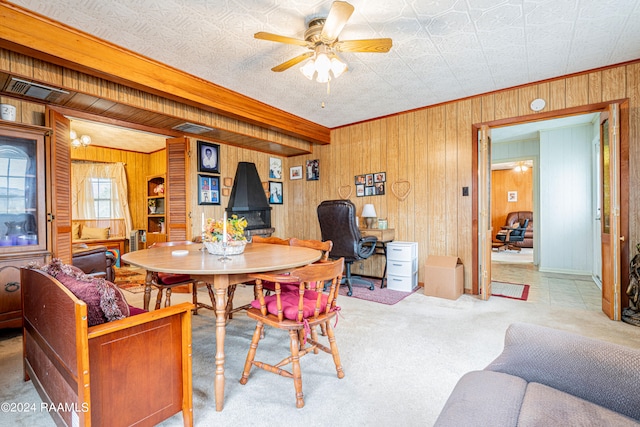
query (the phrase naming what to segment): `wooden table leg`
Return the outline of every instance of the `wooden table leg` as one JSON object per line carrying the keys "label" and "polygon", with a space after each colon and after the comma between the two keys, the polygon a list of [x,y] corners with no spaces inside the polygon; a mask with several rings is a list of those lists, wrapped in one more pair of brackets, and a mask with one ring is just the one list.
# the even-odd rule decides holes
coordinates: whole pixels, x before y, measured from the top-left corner
{"label": "wooden table leg", "polygon": [[228,275],[215,275],[214,286],[216,297],[215,311],[216,315],[216,335],[215,376],[214,383],[215,395],[216,411],[222,411],[224,403],[224,389],[225,385],[224,368],[225,357],[224,352],[224,343],[226,331],[226,317],[227,291],[229,284],[229,279]]}

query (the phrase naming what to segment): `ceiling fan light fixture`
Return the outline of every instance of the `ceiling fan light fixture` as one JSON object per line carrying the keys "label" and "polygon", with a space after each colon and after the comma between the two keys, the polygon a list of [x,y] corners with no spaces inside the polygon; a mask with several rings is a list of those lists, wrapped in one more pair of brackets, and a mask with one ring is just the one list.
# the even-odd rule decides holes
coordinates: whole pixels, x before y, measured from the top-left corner
{"label": "ceiling fan light fixture", "polygon": [[340,76],[347,70],[347,66],[346,63],[342,62],[338,57],[334,55],[331,59],[331,70],[334,77],[334,78],[338,78]]}
{"label": "ceiling fan light fixture", "polygon": [[300,70],[305,77],[310,80],[312,80],[315,74],[315,65],[314,60],[313,58],[306,62],[304,66],[300,68]]}

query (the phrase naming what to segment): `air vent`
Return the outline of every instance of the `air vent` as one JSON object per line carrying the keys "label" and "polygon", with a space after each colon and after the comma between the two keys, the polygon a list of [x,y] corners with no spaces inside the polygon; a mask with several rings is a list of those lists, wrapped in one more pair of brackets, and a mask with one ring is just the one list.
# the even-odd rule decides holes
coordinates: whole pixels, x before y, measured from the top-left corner
{"label": "air vent", "polygon": [[198,134],[202,134],[215,130],[212,128],[196,124],[188,123],[188,122],[173,127],[174,130],[176,130],[187,133]]}
{"label": "air vent", "polygon": [[50,87],[43,85],[12,77],[6,89],[7,92],[26,96],[42,100],[52,101],[56,101],[60,96],[68,94],[70,93],[57,88]]}

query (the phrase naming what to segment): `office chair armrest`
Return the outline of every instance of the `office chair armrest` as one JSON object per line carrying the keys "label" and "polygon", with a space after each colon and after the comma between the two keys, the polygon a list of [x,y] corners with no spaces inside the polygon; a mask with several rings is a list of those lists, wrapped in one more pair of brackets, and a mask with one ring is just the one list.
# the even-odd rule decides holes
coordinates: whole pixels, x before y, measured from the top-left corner
{"label": "office chair armrest", "polygon": [[372,255],[375,250],[377,239],[375,236],[362,237],[358,245],[358,254],[362,259],[367,258]]}

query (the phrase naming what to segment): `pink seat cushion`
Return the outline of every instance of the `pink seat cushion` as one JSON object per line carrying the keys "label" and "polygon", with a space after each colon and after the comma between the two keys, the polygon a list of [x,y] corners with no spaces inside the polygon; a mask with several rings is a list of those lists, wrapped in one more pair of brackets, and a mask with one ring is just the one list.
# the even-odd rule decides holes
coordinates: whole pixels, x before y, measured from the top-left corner
{"label": "pink seat cushion", "polygon": [[[299,303],[299,295],[297,289],[293,292],[283,292],[281,295],[281,299],[284,318],[291,320],[297,320]],[[303,311],[303,318],[313,317],[315,309],[318,292],[308,290],[304,292]],[[268,313],[275,315],[278,315],[277,306],[277,295],[271,295],[264,298]],[[320,308],[321,312],[325,310],[328,296],[324,294],[321,294],[321,301]],[[250,303],[253,308],[260,309],[260,300],[255,300]]]}
{"label": "pink seat cushion", "polygon": [[160,284],[168,285],[172,285],[178,283],[189,281],[192,280],[190,276],[186,274],[178,274],[162,273],[158,273],[158,277],[161,282]]}

